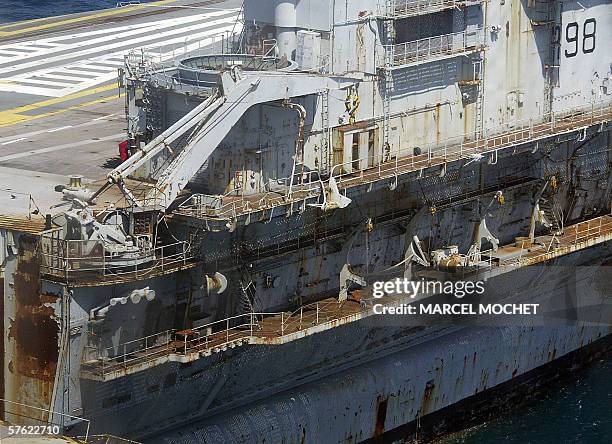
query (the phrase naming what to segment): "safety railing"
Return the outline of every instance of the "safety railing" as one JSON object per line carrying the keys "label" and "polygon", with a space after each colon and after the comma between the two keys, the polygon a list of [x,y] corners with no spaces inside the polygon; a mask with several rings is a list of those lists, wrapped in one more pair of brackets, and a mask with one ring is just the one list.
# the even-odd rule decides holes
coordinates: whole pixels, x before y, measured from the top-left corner
{"label": "safety railing", "polygon": [[392,65],[387,68],[396,68],[420,63],[482,50],[485,45],[485,35],[482,29],[475,29],[454,33],[430,37],[408,42],[385,46],[386,51],[391,51],[391,57],[386,58],[391,61]]}
{"label": "safety railing", "polygon": [[[105,348],[86,346],[82,368],[86,372],[103,377],[107,374],[134,366],[144,366],[158,359],[166,359],[170,354],[186,356],[195,350],[204,351],[224,348],[240,342],[248,342],[259,326],[258,320],[268,316],[274,316],[279,313],[249,313],[217,321],[190,330],[170,330]],[[96,358],[91,356],[97,352]]]}
{"label": "safety railing", "polygon": [[[89,443],[90,420],[80,417],[62,413],[45,408],[37,407],[22,403],[0,398],[0,410],[2,413],[1,418],[11,418],[11,424],[16,431],[12,438],[18,438],[20,434],[20,429],[24,428],[24,433],[21,439],[26,439],[33,442],[35,438],[31,436],[33,430],[40,429],[44,431],[43,435],[59,435],[66,432],[66,426],[72,427],[77,424],[82,423],[85,431],[85,435],[81,437],[82,442]],[[12,418],[20,418],[24,425],[19,424]],[[0,435],[0,441],[4,437]]]}
{"label": "safety railing", "polygon": [[297,201],[302,201],[319,197],[323,189],[323,185],[319,178],[319,174],[316,170],[303,173],[301,184],[293,184],[291,195],[289,195],[290,178],[271,179],[262,187],[265,191],[250,195],[244,193],[242,189],[233,190],[223,195],[211,195],[195,194],[190,199],[179,206],[175,213],[198,218],[212,217],[229,218],[236,218],[238,215],[261,211]]}
{"label": "safety railing", "polygon": [[173,340],[173,330],[168,330],[162,332],[133,340],[121,343],[116,346],[103,347],[99,346],[85,346],[83,358],[86,366],[88,362],[94,361],[104,367],[105,363],[120,364],[124,366],[128,365],[137,361],[147,361],[154,356],[158,356],[166,350],[168,351]]}
{"label": "safety railing", "polygon": [[[494,266],[517,266],[541,262],[549,259],[556,254],[557,251],[565,252],[566,248],[577,248],[583,246],[583,244],[600,239],[604,236],[608,236],[612,235],[612,215],[606,215],[565,227],[563,233],[557,234],[553,234],[544,244],[540,243],[533,244],[527,240],[520,245],[520,250],[518,254],[507,258],[500,257],[492,250],[483,251],[479,253],[479,257],[486,257],[486,261],[481,261],[478,265],[486,265],[490,268]],[[495,262],[491,261],[496,258]]]}
{"label": "safety railing", "polygon": [[483,2],[483,0],[466,1],[454,0],[386,0],[384,7],[384,15],[389,18],[402,18],[438,12],[447,9],[458,8],[470,4],[478,4]]}
{"label": "safety railing", "polygon": [[149,237],[136,237],[136,249],[128,251],[117,249],[115,244],[109,244],[99,240],[63,240],[60,229],[46,231],[41,236],[41,248],[39,253],[41,260],[41,274],[61,279],[67,282],[82,281],[91,281],[95,282],[133,280],[149,278],[175,270],[191,263],[192,256],[190,243],[183,241],[156,247],[149,247]]}
{"label": "safety railing", "polygon": [[[537,119],[526,119],[486,129],[482,133],[475,131],[417,147],[411,146],[361,158],[335,165],[332,169],[331,174],[339,185],[349,182],[368,182],[395,176],[402,172],[419,170],[429,166],[463,158],[475,161],[480,160],[484,154],[490,153],[496,162],[497,151],[503,148],[585,128],[591,125],[599,124],[612,119],[612,101],[602,101],[579,107],[570,108],[544,115]],[[365,169],[354,169],[353,165],[370,165]]]}
{"label": "safety railing", "polygon": [[292,312],[274,312],[248,313],[227,318],[188,330],[169,330],[153,335],[104,348],[93,346],[86,346],[82,368],[85,372],[99,376],[120,372],[130,367],[145,367],[159,359],[167,359],[170,355],[188,358],[195,353],[209,354],[221,351],[233,346],[244,344],[256,344],[268,340],[303,331],[309,328],[336,321],[366,309],[366,305],[351,313],[338,309],[342,305],[336,300],[328,300],[305,305]]}
{"label": "safety railing", "polygon": [[[393,177],[402,172],[418,170],[429,166],[463,158],[477,161],[484,155],[491,152],[496,162],[497,150],[606,121],[612,119],[612,101],[592,102],[584,107],[574,107],[544,115],[536,119],[526,119],[486,129],[482,132],[470,132],[418,147],[419,155],[415,151],[415,147],[410,146],[368,156],[334,165],[330,173],[339,185],[357,182],[368,182]],[[292,199],[287,196],[289,178],[271,180],[262,188],[267,188],[274,184],[284,184],[285,187],[248,196],[237,189],[222,195],[209,195],[195,194],[177,209],[175,213],[198,218],[216,217],[225,218],[234,218],[240,215],[265,210],[293,202],[318,197],[321,193],[322,188],[317,171],[312,171],[305,174],[303,187],[293,187],[295,194]],[[363,169],[354,168],[355,165],[369,165]]]}
{"label": "safety railing", "polygon": [[155,82],[161,86],[168,88],[194,88],[184,82],[177,81],[178,72],[176,66],[181,59],[231,53],[238,43],[241,29],[237,30],[217,33],[194,40],[187,39],[179,43],[173,43],[151,48],[139,48],[131,51],[124,58],[126,72],[130,78],[144,80],[154,78]]}
{"label": "safety railing", "polygon": [[[605,234],[612,233],[612,216],[599,217],[599,218],[578,223],[570,227],[569,234],[567,228],[565,231],[565,237],[573,238],[573,245],[577,245],[579,243],[585,242],[591,239],[599,237]],[[560,242],[564,242],[564,235],[560,235]]]}

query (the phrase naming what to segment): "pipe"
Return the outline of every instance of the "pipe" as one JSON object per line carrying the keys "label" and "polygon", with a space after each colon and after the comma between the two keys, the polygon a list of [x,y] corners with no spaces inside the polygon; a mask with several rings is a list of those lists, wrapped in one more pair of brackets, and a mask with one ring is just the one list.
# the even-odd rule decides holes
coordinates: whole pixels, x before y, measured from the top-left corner
{"label": "pipe", "polygon": [[297,139],[296,139],[294,159],[291,177],[289,187],[289,198],[291,195],[293,182],[295,175],[296,165],[298,162],[298,158],[301,166],[300,182],[303,178],[304,170],[304,133],[305,121],[307,113],[305,109],[302,105],[291,102],[287,100],[282,103],[283,107],[295,110],[298,113],[300,121]]}
{"label": "pipe", "polygon": [[[108,180],[113,183],[117,183],[128,176],[146,161],[163,149],[169,144],[181,136],[195,125],[203,120],[212,111],[221,104],[218,100],[220,96],[218,92],[209,97],[203,102],[196,107],[163,132],[152,141],[108,174]],[[215,105],[215,108],[208,108]]]}

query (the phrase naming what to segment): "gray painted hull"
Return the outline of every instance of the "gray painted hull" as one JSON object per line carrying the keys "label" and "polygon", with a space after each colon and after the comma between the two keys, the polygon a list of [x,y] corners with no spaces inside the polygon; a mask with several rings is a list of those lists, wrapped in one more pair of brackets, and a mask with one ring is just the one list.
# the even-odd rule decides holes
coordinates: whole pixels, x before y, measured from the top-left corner
{"label": "gray painted hull", "polygon": [[[566,325],[464,326],[401,327],[383,326],[378,318],[367,319],[278,346],[250,346],[234,349],[231,354],[213,356],[188,364],[167,364],[117,380],[113,384],[82,381],[81,390],[95,429],[150,441],[171,442],[331,442],[360,442],[438,411],[546,365],[611,334],[608,313],[600,312],[599,317]],[[610,245],[602,245],[564,257],[553,266],[547,266],[546,280],[541,281],[542,267],[529,267],[492,278],[498,295],[517,301],[532,298],[535,291],[540,302],[563,297],[568,283],[563,279],[567,267],[600,264],[611,256]],[[579,309],[600,302],[609,292],[604,268],[582,267],[586,272],[569,284],[577,289]],[[130,393],[131,400],[119,407],[104,408],[104,402],[119,393]],[[381,402],[386,408],[384,424],[376,421]]]}

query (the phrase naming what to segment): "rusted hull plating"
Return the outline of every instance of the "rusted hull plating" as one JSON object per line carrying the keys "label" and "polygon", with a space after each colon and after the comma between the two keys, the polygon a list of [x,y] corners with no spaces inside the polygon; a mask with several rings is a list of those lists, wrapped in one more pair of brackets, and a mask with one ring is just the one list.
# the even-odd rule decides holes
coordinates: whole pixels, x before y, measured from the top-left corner
{"label": "rusted hull plating", "polygon": [[4,418],[18,424],[38,424],[49,419],[47,412],[28,408],[28,406],[49,411],[53,403],[59,352],[61,296],[46,294],[41,289],[39,256],[37,250],[40,239],[36,236],[27,234],[13,235],[14,244],[13,254],[7,255],[2,288],[2,318],[5,334],[2,346],[3,355],[2,397],[24,405],[6,404],[3,409]]}
{"label": "rusted hull plating", "polygon": [[[201,358],[189,364],[169,363],[109,383],[81,380],[81,389],[94,430],[109,430],[149,442],[155,439],[164,441],[221,443],[230,442],[359,442],[419,419],[531,371],[609,335],[612,331],[605,313],[593,320],[602,326],[540,326],[468,327],[458,326],[412,327],[385,327],[371,318],[348,324],[281,345],[241,347]],[[500,297],[523,299],[535,294],[544,299],[557,297],[566,287],[566,268],[547,267],[547,280],[543,282],[541,268],[527,267],[493,278]],[[589,275],[575,281],[581,304],[588,307],[608,292],[603,270],[593,267]],[[561,257],[557,265],[571,267],[605,260],[611,256],[609,243]],[[181,424],[180,434],[164,432]],[[384,419],[377,413],[386,402]],[[114,408],[99,409],[106,403]],[[516,281],[525,284],[519,290]],[[279,365],[267,366],[272,361]]]}
{"label": "rusted hull plating", "polygon": [[[579,329],[572,327],[538,328],[506,327],[482,329],[474,328],[444,337],[434,346],[425,344],[277,395],[270,399],[194,424],[149,441],[158,443],[220,443],[229,442],[268,443],[273,430],[273,442],[302,443],[355,443],[382,436],[387,432],[405,426],[394,436],[413,442],[427,442],[427,438],[465,426],[466,422],[430,421],[428,415],[450,408],[453,412],[450,419],[456,421],[459,417],[454,405],[462,400],[468,403],[479,401],[479,408],[474,413],[481,416],[500,402],[499,388],[495,395],[489,389],[507,384],[516,389],[516,384],[525,384],[524,392],[537,383],[531,377],[533,373],[557,373],[563,369],[555,360],[555,356],[563,356],[570,361],[569,353],[586,353],[582,346],[599,340],[610,330],[593,328]],[[606,345],[599,343],[588,353],[594,353]]]}

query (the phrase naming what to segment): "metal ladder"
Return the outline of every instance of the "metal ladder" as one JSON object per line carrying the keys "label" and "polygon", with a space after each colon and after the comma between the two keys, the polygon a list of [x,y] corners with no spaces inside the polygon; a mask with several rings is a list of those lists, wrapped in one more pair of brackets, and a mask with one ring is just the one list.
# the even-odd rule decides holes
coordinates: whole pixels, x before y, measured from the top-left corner
{"label": "metal ladder", "polygon": [[[559,59],[561,43],[561,32],[560,27],[554,26],[561,22],[557,15],[557,2],[551,1],[547,1],[548,11],[548,19],[552,25],[549,30],[550,36],[550,42],[548,62],[546,67],[544,93],[544,115],[551,115],[552,111],[554,98],[553,91],[555,84],[555,74],[554,70],[559,66]],[[559,32],[559,36],[555,37],[556,32]]]}
{"label": "metal ladder", "polygon": [[392,70],[394,59],[394,53],[395,33],[393,20],[388,18],[395,7],[395,0],[386,0],[386,17],[384,25],[386,49],[385,53],[385,57],[383,93],[383,150],[390,150],[390,119],[391,97],[391,92],[393,87]]}
{"label": "metal ladder", "polygon": [[476,104],[476,120],[475,124],[476,138],[478,141],[482,136],[485,137],[482,133],[483,129],[483,113],[484,91],[484,77],[483,72],[484,64],[484,60],[481,58],[474,62],[474,70],[473,79],[474,81],[478,80],[478,90]]}
{"label": "metal ladder", "polygon": [[330,168],[330,134],[329,111],[329,89],[326,89],[320,92],[321,100],[321,113],[322,121],[321,144],[321,160],[320,173],[328,173]]}

